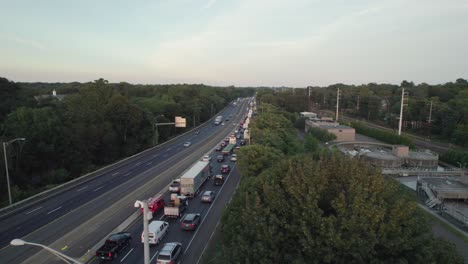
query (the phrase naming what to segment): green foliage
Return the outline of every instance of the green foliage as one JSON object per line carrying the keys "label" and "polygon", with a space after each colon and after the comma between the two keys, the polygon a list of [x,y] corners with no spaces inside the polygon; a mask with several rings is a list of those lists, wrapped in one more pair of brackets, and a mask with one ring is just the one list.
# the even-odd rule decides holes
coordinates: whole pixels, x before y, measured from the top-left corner
{"label": "green foliage", "polygon": [[401,196],[398,183],[386,180],[377,172],[361,162],[330,154],[317,161],[308,156],[300,156],[282,160],[256,177],[243,178],[234,198],[223,215],[221,228],[223,235],[220,263],[443,263],[444,259],[448,259],[454,263],[464,263],[451,245],[444,241],[437,241],[432,237],[429,226],[415,203]]}
{"label": "green foliage", "polygon": [[[403,129],[426,137],[432,135],[462,146],[466,146],[466,129],[463,125],[468,123],[468,81],[459,77],[455,82],[449,82],[444,84],[432,85],[422,83],[417,85],[410,81],[403,81],[400,85],[380,84],[372,83],[360,85],[353,85],[337,84],[326,87],[315,87],[311,92],[311,100],[310,105],[322,110],[327,109],[335,111],[337,87],[341,89],[341,97],[340,106],[344,114],[358,118],[364,119],[394,128],[398,128],[398,118],[400,113],[401,93],[403,87],[409,94],[409,100],[404,112],[404,118]],[[431,123],[427,122],[431,111]],[[274,102],[280,99],[268,99]]]}
{"label": "green foliage", "polygon": [[308,133],[317,139],[322,142],[327,142],[336,139],[336,135],[333,134],[323,129],[317,128],[311,127],[313,128],[309,128]]}
{"label": "green foliage", "polygon": [[305,128],[305,121],[308,119],[305,117],[301,117],[297,118],[297,119],[294,124],[294,127],[298,129],[303,131]]}
{"label": "green foliage", "polygon": [[372,128],[366,126],[361,123],[355,122],[351,122],[351,126],[356,129],[356,133],[357,133],[378,139],[379,140],[389,144],[400,144],[409,146],[410,148],[414,148],[414,144],[411,139],[408,138],[404,136],[399,136],[391,132],[385,131],[380,130]]}
{"label": "green foliage", "polygon": [[[175,115],[187,117],[189,126],[197,125],[206,120],[223,108],[232,100],[241,97],[253,95],[253,89],[242,89],[231,87],[220,88],[201,85],[133,85],[126,83],[111,84],[102,79],[86,83],[51,84],[45,83],[14,83],[0,77],[0,92],[1,96],[0,109],[1,134],[5,141],[15,138],[26,138],[26,142],[12,144],[8,148],[9,168],[14,178],[14,184],[18,189],[16,197],[20,199],[37,192],[48,186],[59,184],[112,162],[143,150],[151,146],[155,140],[154,122],[173,122]],[[54,89],[60,94],[67,95],[62,102],[54,98],[35,101],[33,95],[51,94]],[[161,127],[158,131],[160,135],[159,142],[176,135],[173,127]],[[0,177],[0,200],[7,199],[4,177]],[[187,129],[178,129],[177,133],[184,133]]]}
{"label": "green foliage", "polygon": [[260,174],[264,170],[272,166],[285,156],[278,150],[274,148],[256,144],[243,147],[239,152],[238,161],[239,167],[242,177],[255,177]]}
{"label": "green foliage", "polygon": [[445,162],[446,162],[455,166],[459,166],[459,164],[457,163],[464,164],[468,164],[468,151],[458,150],[451,149],[447,151],[447,152],[440,156],[440,159]]}
{"label": "green foliage", "polygon": [[320,142],[319,141],[316,137],[311,134],[306,134],[304,138],[304,148],[306,152],[310,153],[314,153],[318,151]]}

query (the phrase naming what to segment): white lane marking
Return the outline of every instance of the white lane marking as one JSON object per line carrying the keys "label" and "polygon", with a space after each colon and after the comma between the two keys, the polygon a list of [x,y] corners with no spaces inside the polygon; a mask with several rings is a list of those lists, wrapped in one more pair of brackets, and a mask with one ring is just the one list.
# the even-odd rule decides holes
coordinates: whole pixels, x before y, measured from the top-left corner
{"label": "white lane marking", "polygon": [[61,207],[60,205],[58,208],[57,206],[57,208],[53,210],[48,212],[47,214],[50,214],[62,208]]}
{"label": "white lane marking", "polygon": [[159,220],[160,220],[166,215],[163,214],[160,218]]}
{"label": "white lane marking", "polygon": [[102,187],[99,187],[93,190],[95,192],[99,190],[105,186],[100,186]]}
{"label": "white lane marking", "polygon": [[154,158],[158,157],[158,155],[152,155],[153,159]]}
{"label": "white lane marking", "polygon": [[85,186],[81,188],[76,190],[78,192],[87,188],[89,186]]}
{"label": "white lane marking", "polygon": [[116,172],[111,175],[114,176],[120,173],[118,172]]}
{"label": "white lane marking", "polygon": [[[185,255],[190,246],[197,234],[204,221],[209,214],[210,211],[212,207],[215,203],[216,202],[213,202],[208,209],[207,213],[204,216],[202,220],[199,225],[195,231],[195,232],[189,243],[186,248],[184,252],[184,256]],[[234,165],[227,177],[226,181],[223,184],[219,190],[218,194],[219,193],[221,193],[222,189],[223,189],[227,182],[230,178],[230,175],[234,169],[236,165],[235,163]],[[217,200],[218,199],[214,200],[217,201]]]}
{"label": "white lane marking", "polygon": [[173,148],[169,148],[167,149],[165,150],[168,151],[169,151]]}
{"label": "white lane marking", "polygon": [[137,166],[138,166],[142,163],[140,162],[139,162],[134,165]]}
{"label": "white lane marking", "polygon": [[26,215],[30,214],[42,208],[43,207],[39,207],[26,213]]}
{"label": "white lane marking", "polygon": [[129,249],[129,252],[122,258],[120,262],[123,262],[128,255],[135,249],[133,247],[130,251]]}
{"label": "white lane marking", "polygon": [[160,251],[156,251],[152,258],[150,260],[150,264],[152,261],[159,252]]}
{"label": "white lane marking", "polygon": [[214,229],[213,230],[212,234],[210,235],[209,239],[205,245],[203,249],[201,254],[196,263],[197,264],[199,263],[207,247],[207,246],[210,242],[216,230],[217,229],[220,222],[220,219],[219,219]]}
{"label": "white lane marking", "polygon": [[186,214],[184,214],[179,221],[180,221],[181,223],[184,218]]}
{"label": "white lane marking", "polygon": [[126,176],[130,175],[130,172],[129,172],[125,174],[123,175]]}
{"label": "white lane marking", "polygon": [[147,165],[151,165],[152,163],[153,162],[148,162]]}

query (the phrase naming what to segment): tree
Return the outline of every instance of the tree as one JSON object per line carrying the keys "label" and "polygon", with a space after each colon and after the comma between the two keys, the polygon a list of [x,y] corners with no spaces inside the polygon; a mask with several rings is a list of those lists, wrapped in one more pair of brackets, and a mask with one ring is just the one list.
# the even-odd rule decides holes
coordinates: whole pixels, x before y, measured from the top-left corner
{"label": "tree", "polygon": [[462,259],[446,241],[438,241],[442,245],[437,245],[423,216],[416,204],[400,194],[398,183],[387,180],[375,170],[360,161],[347,159],[337,154],[326,154],[318,162],[307,156],[300,156],[284,159],[255,178],[242,178],[238,191],[223,216],[221,228],[223,235],[221,256],[218,263],[418,263],[432,263],[449,259],[455,263],[464,263]]}

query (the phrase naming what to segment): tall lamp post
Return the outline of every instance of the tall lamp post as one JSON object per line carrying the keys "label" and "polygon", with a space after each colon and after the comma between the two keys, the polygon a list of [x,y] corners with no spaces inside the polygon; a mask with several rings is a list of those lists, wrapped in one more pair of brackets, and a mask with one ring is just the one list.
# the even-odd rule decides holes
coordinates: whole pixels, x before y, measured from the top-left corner
{"label": "tall lamp post", "polygon": [[6,150],[6,146],[16,141],[24,141],[27,139],[23,138],[17,138],[7,142],[3,142],[4,157],[5,163],[6,176],[7,180],[7,186],[9,199],[9,203],[11,206],[12,202],[12,199],[10,186],[9,177],[8,164]]}
{"label": "tall lamp post", "polygon": [[70,257],[51,248],[41,244],[28,242],[20,239],[14,239],[9,243],[13,246],[18,246],[29,245],[41,247],[46,250],[55,255],[61,259],[68,263],[79,264],[85,264],[82,262],[77,260]]}
{"label": "tall lamp post", "polygon": [[152,215],[148,209],[148,205],[146,201],[141,201],[137,200],[134,205],[137,208],[143,208],[143,224],[144,228],[143,231],[144,251],[144,262],[145,264],[149,264],[150,263],[150,259],[149,240],[148,242],[149,236],[148,223],[150,219],[151,221]]}

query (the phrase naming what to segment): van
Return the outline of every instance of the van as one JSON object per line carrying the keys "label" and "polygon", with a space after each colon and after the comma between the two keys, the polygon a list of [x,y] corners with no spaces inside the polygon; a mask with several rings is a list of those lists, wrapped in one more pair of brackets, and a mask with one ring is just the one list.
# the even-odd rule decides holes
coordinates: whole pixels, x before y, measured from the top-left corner
{"label": "van", "polygon": [[[148,229],[149,244],[158,244],[167,233],[168,232],[169,224],[168,222],[160,221],[154,221],[149,224]],[[144,234],[143,232],[141,236],[142,240],[142,243],[144,243]]]}

